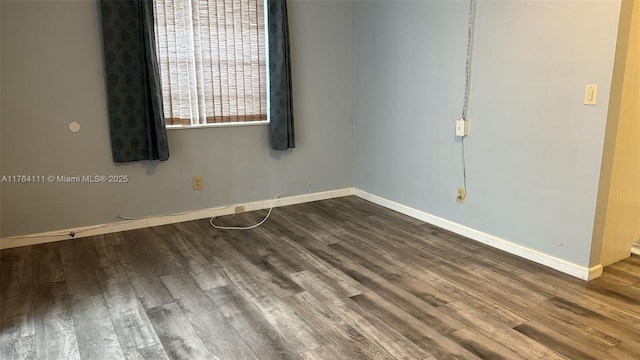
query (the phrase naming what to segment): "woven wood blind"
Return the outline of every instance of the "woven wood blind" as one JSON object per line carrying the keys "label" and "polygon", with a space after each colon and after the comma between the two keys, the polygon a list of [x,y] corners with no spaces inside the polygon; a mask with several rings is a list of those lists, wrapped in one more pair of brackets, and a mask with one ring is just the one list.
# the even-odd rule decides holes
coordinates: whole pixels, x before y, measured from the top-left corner
{"label": "woven wood blind", "polygon": [[212,123],[258,121],[267,119],[266,84],[266,61],[264,15],[264,0],[154,0],[156,43],[164,105],[164,112],[167,125],[196,125]]}

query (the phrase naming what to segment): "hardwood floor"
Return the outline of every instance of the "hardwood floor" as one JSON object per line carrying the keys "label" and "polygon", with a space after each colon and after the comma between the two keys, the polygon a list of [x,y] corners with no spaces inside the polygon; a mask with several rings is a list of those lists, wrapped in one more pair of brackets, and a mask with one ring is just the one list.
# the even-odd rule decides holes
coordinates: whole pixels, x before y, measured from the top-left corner
{"label": "hardwood floor", "polygon": [[[601,278],[587,283],[353,197],[347,197],[275,209],[267,222],[252,231],[225,231],[212,229],[205,220],[7,250],[0,252],[0,359],[467,359],[640,359],[640,257],[635,256],[606,268]],[[264,216],[264,211],[216,219],[223,225],[250,224]]]}

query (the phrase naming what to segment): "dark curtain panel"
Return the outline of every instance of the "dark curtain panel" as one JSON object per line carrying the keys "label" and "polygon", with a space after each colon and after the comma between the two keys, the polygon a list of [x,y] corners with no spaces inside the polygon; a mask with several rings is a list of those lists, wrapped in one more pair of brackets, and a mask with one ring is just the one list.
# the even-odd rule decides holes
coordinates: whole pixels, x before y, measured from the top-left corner
{"label": "dark curtain panel", "polygon": [[292,92],[291,70],[288,20],[286,0],[268,0],[268,15],[269,61],[270,91],[270,113],[269,136],[272,149],[277,150],[284,150],[295,147],[294,124]]}
{"label": "dark curtain panel", "polygon": [[101,0],[101,11],[104,53],[104,60],[106,71],[110,130],[113,158],[115,162],[126,162],[142,160],[167,160],[169,156],[168,144],[163,112],[163,107],[155,45],[153,6],[152,0]]}

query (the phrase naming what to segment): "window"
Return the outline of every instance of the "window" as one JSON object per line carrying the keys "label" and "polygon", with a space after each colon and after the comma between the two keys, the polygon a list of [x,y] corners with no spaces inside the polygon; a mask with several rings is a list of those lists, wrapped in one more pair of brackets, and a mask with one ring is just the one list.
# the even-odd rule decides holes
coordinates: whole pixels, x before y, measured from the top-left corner
{"label": "window", "polygon": [[267,120],[266,79],[266,58],[264,16],[265,0],[154,0],[156,44],[166,122],[168,126],[195,126],[218,123],[243,123]]}

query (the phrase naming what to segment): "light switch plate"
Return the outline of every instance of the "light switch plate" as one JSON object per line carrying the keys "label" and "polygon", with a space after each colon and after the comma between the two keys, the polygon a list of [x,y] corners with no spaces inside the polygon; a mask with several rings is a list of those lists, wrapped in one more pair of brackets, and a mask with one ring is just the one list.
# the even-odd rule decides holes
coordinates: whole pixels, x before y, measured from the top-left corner
{"label": "light switch plate", "polygon": [[585,86],[584,103],[586,105],[596,105],[597,103],[597,94],[598,86],[594,84],[590,84]]}

